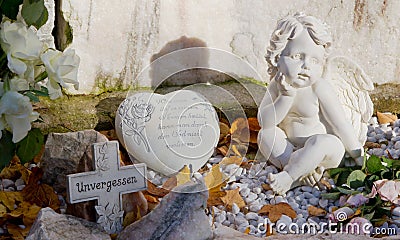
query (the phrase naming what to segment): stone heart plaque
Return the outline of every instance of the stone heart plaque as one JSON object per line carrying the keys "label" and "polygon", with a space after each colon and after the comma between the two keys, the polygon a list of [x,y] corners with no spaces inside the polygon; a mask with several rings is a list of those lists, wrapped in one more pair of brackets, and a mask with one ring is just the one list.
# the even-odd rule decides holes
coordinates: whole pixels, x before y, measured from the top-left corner
{"label": "stone heart plaque", "polygon": [[194,172],[202,167],[213,153],[219,138],[219,121],[215,110],[209,102],[202,96],[195,92],[187,90],[179,90],[165,95],[161,95],[153,93],[138,93],[129,97],[122,102],[118,109],[116,116],[116,130],[118,137],[129,153],[139,161],[147,164],[150,168],[166,175],[170,175],[176,173],[185,165],[191,164]]}

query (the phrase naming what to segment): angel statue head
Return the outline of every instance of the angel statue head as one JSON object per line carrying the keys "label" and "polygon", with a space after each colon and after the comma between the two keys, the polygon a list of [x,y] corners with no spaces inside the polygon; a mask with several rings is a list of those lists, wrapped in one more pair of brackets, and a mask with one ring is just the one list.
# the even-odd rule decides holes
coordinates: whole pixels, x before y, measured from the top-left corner
{"label": "angel statue head", "polygon": [[331,38],[326,25],[316,18],[311,16],[307,16],[301,12],[294,15],[285,17],[278,22],[277,27],[271,36],[270,45],[267,51],[266,58],[269,66],[268,70],[271,76],[276,78],[281,76],[285,77],[287,82],[293,86],[299,88],[308,86],[314,83],[322,74],[325,61],[331,42]]}

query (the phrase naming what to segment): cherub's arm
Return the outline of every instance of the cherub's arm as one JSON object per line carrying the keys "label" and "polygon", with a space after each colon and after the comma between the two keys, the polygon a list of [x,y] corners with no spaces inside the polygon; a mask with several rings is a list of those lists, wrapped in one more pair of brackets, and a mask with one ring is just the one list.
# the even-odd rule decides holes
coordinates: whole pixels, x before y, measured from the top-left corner
{"label": "cherub's arm", "polygon": [[276,81],[272,81],[268,88],[268,89],[260,106],[258,114],[258,119],[260,124],[262,128],[271,128],[277,126],[286,116],[292,105],[295,94],[295,89],[288,94],[282,94],[282,90],[279,90],[278,83]]}
{"label": "cherub's arm", "polygon": [[360,157],[362,146],[358,139],[354,129],[350,122],[346,121],[344,111],[335,93],[335,91],[332,85],[323,78],[314,85],[314,90],[317,95],[319,99],[320,107],[322,113],[327,121],[331,126],[336,136],[340,138],[346,150],[350,155],[351,157],[356,158]]}

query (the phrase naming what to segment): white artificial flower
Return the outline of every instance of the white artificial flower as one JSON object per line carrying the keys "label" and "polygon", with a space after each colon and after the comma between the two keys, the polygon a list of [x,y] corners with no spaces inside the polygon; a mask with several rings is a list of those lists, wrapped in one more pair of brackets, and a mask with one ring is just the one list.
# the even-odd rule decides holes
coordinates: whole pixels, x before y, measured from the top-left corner
{"label": "white artificial flower", "polygon": [[20,91],[25,91],[29,90],[29,83],[25,79],[17,77],[15,77],[10,80],[10,90],[13,91],[17,92]]}
{"label": "white artificial flower", "polygon": [[38,113],[34,112],[31,104],[29,98],[17,92],[13,91],[6,91],[0,100],[0,116],[4,114],[5,123],[3,120],[3,128],[8,127],[12,131],[13,135],[12,142],[16,143],[22,140],[28,133],[31,128],[31,122],[36,120],[38,117]]}
{"label": "white artificial flower", "polygon": [[41,55],[41,59],[45,65],[48,76],[48,81],[47,86],[49,93],[51,99],[55,99],[62,95],[61,91],[61,87],[69,87],[69,85],[73,84],[75,89],[77,90],[79,86],[79,82],[77,80],[77,75],[78,67],[80,62],[80,58],[76,55],[74,50],[70,49],[66,50],[65,52],[61,52],[53,49],[49,49]]}
{"label": "white artificial flower", "polygon": [[41,53],[44,47],[44,45],[39,39],[36,33],[33,28],[29,28],[24,24],[20,22],[16,22],[4,21],[0,26],[0,40],[1,46],[7,55],[8,63],[8,68],[13,72],[19,75],[24,74],[28,68],[32,68],[39,59]]}

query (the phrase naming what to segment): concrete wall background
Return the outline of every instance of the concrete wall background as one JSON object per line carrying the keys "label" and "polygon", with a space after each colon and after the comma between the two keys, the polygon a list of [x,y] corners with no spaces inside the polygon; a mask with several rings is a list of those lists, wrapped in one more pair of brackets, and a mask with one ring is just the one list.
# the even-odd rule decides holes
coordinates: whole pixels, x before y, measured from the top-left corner
{"label": "concrete wall background", "polygon": [[[69,47],[73,47],[81,58],[81,64],[78,76],[81,86],[79,93],[88,93],[102,90],[102,88],[117,89],[131,85],[152,86],[151,76],[142,76],[144,80],[139,83],[134,81],[140,73],[152,60],[170,50],[199,45],[220,49],[236,54],[253,66],[260,75],[260,81],[269,81],[264,54],[269,43],[269,39],[277,20],[289,14],[301,11],[319,18],[329,25],[334,39],[333,48],[335,53],[349,56],[358,62],[376,83],[400,83],[400,29],[398,25],[400,17],[400,0],[382,0],[378,1],[358,0],[269,0],[258,1],[238,0],[134,0],[61,0],[61,8],[64,17],[72,29],[73,40]],[[185,78],[191,78],[189,73]]]}

